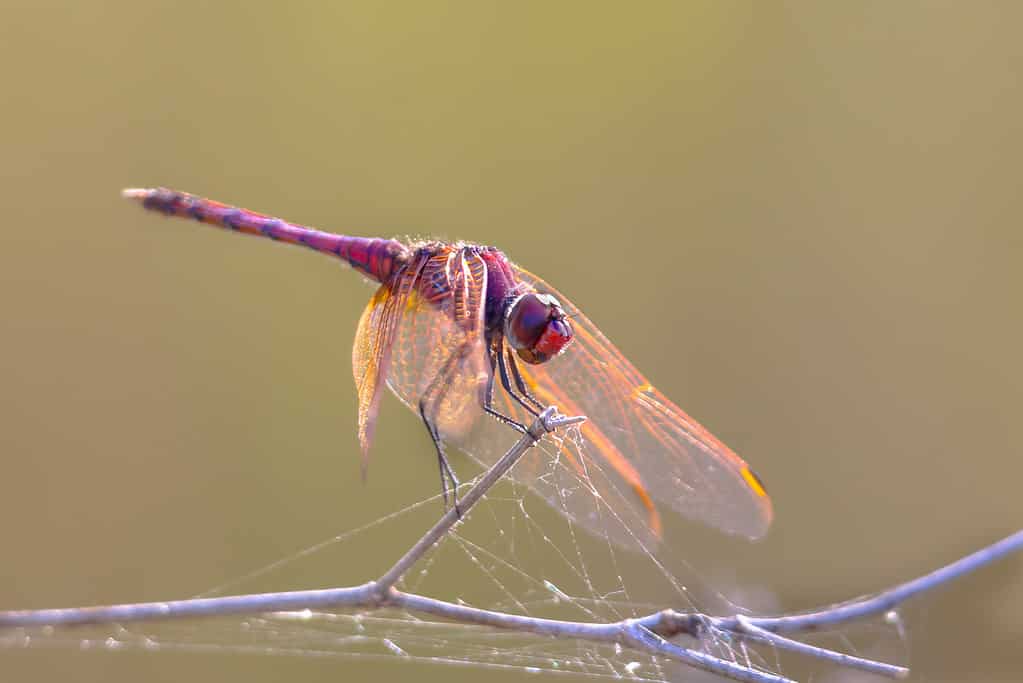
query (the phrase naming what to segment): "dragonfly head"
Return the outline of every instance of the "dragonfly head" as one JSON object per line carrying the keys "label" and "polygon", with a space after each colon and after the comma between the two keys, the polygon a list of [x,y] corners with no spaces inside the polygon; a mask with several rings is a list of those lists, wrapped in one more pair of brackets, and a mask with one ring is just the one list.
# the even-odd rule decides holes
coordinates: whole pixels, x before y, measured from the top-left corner
{"label": "dragonfly head", "polygon": [[557,355],[570,343],[573,337],[573,331],[561,304],[554,296],[547,294],[527,293],[513,299],[507,308],[504,323],[504,331],[505,337],[520,359],[529,364],[543,363]]}

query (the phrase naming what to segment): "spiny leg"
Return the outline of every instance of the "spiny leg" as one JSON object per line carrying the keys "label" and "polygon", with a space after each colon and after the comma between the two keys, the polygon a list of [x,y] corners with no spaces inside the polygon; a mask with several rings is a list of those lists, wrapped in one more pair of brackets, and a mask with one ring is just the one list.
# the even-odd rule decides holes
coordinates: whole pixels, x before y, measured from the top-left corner
{"label": "spiny leg", "polygon": [[442,495],[446,507],[448,502],[449,481],[451,486],[451,500],[457,514],[461,516],[457,498],[457,490],[460,483],[448,461],[440,434],[436,424],[436,413],[448,389],[451,385],[450,377],[453,369],[457,366],[457,361],[465,355],[464,344],[463,347],[452,353],[432,381],[420,399],[418,405],[420,415],[434,444],[437,454],[441,480]]}
{"label": "spiny leg", "polygon": [[[440,436],[432,420],[427,415],[426,398],[419,400],[419,412],[422,419],[434,444],[437,454],[443,500],[446,508],[448,502],[449,478],[454,489],[452,495],[456,491],[459,483],[446,458]],[[457,498],[453,507],[458,511]]]}
{"label": "spiny leg", "polygon": [[[451,499],[456,512],[460,515],[457,498],[457,489],[460,483],[448,461],[440,434],[436,424],[436,414],[448,390],[452,386],[451,378],[461,361],[471,350],[471,344],[463,344],[460,348],[451,354],[423,394],[418,405],[420,415],[434,444],[437,453],[441,479],[442,494],[446,506],[448,499],[449,481],[451,486]],[[499,364],[503,387],[512,396],[529,412],[534,415],[538,414],[530,405],[522,401],[511,388],[507,372],[502,359],[499,341],[492,352],[488,354],[491,369],[484,390],[482,406],[486,413],[522,433],[528,431],[525,425],[493,408],[494,378],[494,365]]]}
{"label": "spiny leg", "polygon": [[[511,373],[517,387],[525,399],[531,403],[538,410],[543,410],[545,406],[538,401],[531,393],[528,389],[522,376],[516,359],[510,348],[506,348],[507,362],[511,369]],[[538,415],[535,411],[533,414]]]}
{"label": "spiny leg", "polygon": [[513,428],[521,433],[525,433],[527,430],[526,426],[513,418],[500,412],[493,407],[495,372],[497,362],[500,352],[492,343],[487,353],[490,370],[481,398],[481,405],[485,412],[501,422]]}
{"label": "spiny leg", "polygon": [[[506,361],[503,349],[503,338],[497,342],[497,348],[495,352],[502,385],[506,392],[528,412],[535,417],[539,415],[539,411],[525,399],[513,390],[512,388],[507,365],[509,361],[517,373],[517,368],[514,364],[513,360]],[[527,398],[531,400],[533,404],[539,405],[528,393],[523,391]],[[521,377],[518,377],[519,389],[522,390],[524,385],[521,381]]]}

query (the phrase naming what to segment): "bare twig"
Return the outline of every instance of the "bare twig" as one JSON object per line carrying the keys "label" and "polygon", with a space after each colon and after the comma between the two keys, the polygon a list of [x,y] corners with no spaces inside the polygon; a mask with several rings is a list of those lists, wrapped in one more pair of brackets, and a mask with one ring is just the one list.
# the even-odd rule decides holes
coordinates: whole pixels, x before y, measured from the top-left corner
{"label": "bare twig", "polygon": [[1023,531],[1019,531],[997,542],[921,577],[899,585],[867,598],[808,613],[770,617],[742,616],[719,617],[665,610],[640,620],[646,628],[666,638],[681,634],[699,637],[710,629],[763,641],[778,647],[834,662],[841,665],[895,678],[902,678],[908,675],[909,669],[847,655],[801,643],[777,634],[811,632],[886,613],[906,601],[922,593],[936,588],[1023,549]]}
{"label": "bare twig", "polygon": [[778,633],[804,632],[829,627],[870,616],[881,614],[912,598],[997,561],[1023,548],[1023,531],[1019,531],[999,541],[923,576],[899,585],[868,598],[846,603],[829,609],[797,615],[768,618],[750,618],[749,622],[757,627]]}
{"label": "bare twig", "polygon": [[[334,608],[400,608],[412,613],[429,614],[460,623],[480,625],[546,636],[617,644],[685,663],[735,680],[756,683],[784,683],[790,679],[678,645],[667,639],[684,633],[699,638],[713,632],[726,633],[841,665],[895,678],[906,677],[909,669],[816,647],[779,634],[812,631],[887,612],[904,601],[996,561],[1023,548],[1023,531],[926,575],[869,598],[810,613],[773,617],[728,616],[722,617],[666,610],[638,618],[602,623],[546,619],[477,608],[396,590],[393,585],[460,520],[458,511],[451,509],[380,579],[353,587],[240,595],[172,601],[58,609],[0,611],[0,629],[143,621]],[[552,406],[543,412],[513,447],[472,486],[459,504],[463,516],[546,432],[585,420],[581,417],[560,417]]]}
{"label": "bare twig", "polygon": [[908,668],[859,657],[816,646],[779,635],[755,625],[753,621],[741,615],[733,617],[741,629],[741,633],[780,649],[787,650],[807,656],[825,660],[841,666],[858,669],[870,673],[896,678],[903,678],[909,674]]}

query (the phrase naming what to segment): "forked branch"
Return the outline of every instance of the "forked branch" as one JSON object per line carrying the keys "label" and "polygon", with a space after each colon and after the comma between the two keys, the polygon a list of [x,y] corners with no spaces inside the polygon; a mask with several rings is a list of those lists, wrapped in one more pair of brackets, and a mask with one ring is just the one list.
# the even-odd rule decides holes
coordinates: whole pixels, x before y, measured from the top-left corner
{"label": "forked branch", "polygon": [[549,431],[584,421],[584,417],[560,417],[552,406],[541,414],[509,451],[474,484],[460,500],[459,510],[452,508],[379,579],[357,586],[318,590],[280,592],[104,606],[14,611],[0,611],[0,629],[101,624],[333,608],[401,608],[411,613],[428,614],[456,622],[538,634],[544,636],[617,644],[653,655],[665,657],[738,681],[757,683],[783,683],[790,679],[672,643],[669,639],[682,633],[699,638],[715,632],[769,645],[841,665],[895,678],[906,677],[909,669],[817,647],[782,635],[813,631],[888,612],[904,601],[996,561],[1023,548],[1023,531],[926,575],[865,599],[810,613],[771,617],[730,616],[722,617],[666,610],[642,617],[606,623],[546,619],[476,608],[397,590],[394,585],[434,545],[444,538],[459,520],[501,479],[522,455]]}

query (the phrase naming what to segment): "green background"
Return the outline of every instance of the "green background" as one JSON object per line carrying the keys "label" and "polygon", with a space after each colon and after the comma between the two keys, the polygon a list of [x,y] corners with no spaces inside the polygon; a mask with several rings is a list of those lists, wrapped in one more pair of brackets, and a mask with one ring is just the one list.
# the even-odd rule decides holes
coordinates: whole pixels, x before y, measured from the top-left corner
{"label": "green background", "polygon": [[[772,491],[777,517],[769,538],[720,560],[794,610],[834,602],[909,578],[1018,529],[1023,522],[1021,424],[1023,323],[1020,315],[1023,122],[1021,7],[1018,3],[644,3],[39,3],[0,4],[0,458],[0,609],[185,597],[435,493],[435,462],[418,419],[388,397],[368,483],[359,483],[349,345],[370,289],[326,258],[145,215],[116,195],[125,186],[168,185],[327,229],[372,235],[427,235],[493,244],[570,296],[662,390],[752,462]],[[1017,680],[1023,670],[1023,564],[1014,558],[917,602],[910,624],[909,660],[919,680]],[[132,652],[117,655],[31,649],[0,652],[2,680],[153,681],[204,680],[477,680],[482,670],[343,660]],[[522,672],[485,673],[493,681],[537,680]],[[375,568],[396,553],[383,537]]]}

